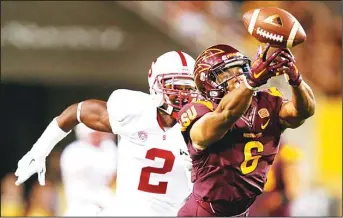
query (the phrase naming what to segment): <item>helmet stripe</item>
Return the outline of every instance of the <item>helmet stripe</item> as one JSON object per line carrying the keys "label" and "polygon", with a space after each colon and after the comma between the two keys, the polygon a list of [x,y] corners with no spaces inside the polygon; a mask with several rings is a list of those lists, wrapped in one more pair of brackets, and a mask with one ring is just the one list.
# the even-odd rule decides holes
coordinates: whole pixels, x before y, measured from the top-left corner
{"label": "helmet stripe", "polygon": [[186,59],[184,55],[181,51],[177,51],[178,55],[179,55],[183,66],[187,67],[187,63]]}

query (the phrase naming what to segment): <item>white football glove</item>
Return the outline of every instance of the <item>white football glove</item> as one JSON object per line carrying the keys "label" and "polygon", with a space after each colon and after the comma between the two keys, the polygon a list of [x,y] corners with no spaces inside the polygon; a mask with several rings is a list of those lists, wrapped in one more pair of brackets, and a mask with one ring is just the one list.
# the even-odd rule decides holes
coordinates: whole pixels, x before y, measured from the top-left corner
{"label": "white football glove", "polygon": [[18,167],[14,175],[18,177],[16,182],[14,183],[18,186],[23,183],[35,173],[39,174],[38,175],[38,180],[40,185],[43,186],[45,185],[45,181],[46,163],[46,159],[44,158],[36,158],[29,152],[23,156],[21,160],[19,160],[18,165]]}
{"label": "white football glove", "polygon": [[40,185],[44,186],[45,184],[46,160],[46,158],[50,153],[54,146],[72,131],[64,132],[58,125],[56,118],[54,118],[47,127],[41,136],[33,146],[31,150],[25,155],[23,157],[18,163],[18,167],[14,175],[18,177],[16,183],[17,186],[23,183],[35,173],[39,174],[38,175],[38,180]]}

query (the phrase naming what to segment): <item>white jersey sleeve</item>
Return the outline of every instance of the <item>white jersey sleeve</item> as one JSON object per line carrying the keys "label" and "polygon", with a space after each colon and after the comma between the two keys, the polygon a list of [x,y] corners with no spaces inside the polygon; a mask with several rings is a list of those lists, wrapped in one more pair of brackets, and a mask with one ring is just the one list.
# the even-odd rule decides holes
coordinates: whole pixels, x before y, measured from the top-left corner
{"label": "white jersey sleeve", "polygon": [[118,89],[118,90],[113,91],[109,98],[107,102],[107,109],[108,111],[110,124],[112,129],[113,133],[118,134],[120,134],[120,129],[121,125],[129,116],[133,111],[132,112],[133,109],[129,107],[127,103],[129,90],[122,89]]}
{"label": "white jersey sleeve", "polygon": [[138,117],[141,115],[142,105],[145,99],[149,98],[147,94],[142,92],[129,90],[125,89],[120,89],[113,91],[109,98],[107,102],[107,108],[109,116],[109,120],[112,130],[114,134],[123,134],[122,128],[127,124],[131,122],[132,123],[136,122]]}

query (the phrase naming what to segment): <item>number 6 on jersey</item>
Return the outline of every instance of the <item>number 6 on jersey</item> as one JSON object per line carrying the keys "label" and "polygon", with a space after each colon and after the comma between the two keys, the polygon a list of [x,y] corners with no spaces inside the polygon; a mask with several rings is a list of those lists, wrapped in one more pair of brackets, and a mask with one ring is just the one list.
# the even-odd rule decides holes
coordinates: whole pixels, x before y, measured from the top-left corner
{"label": "number 6 on jersey", "polygon": [[[258,141],[251,141],[247,143],[244,148],[244,161],[241,165],[241,170],[243,175],[253,172],[257,167],[259,159],[263,156],[259,155],[253,156],[251,152],[252,149],[255,148],[257,149],[257,152],[263,152],[264,149],[263,144]],[[249,163],[251,164],[248,164]]]}

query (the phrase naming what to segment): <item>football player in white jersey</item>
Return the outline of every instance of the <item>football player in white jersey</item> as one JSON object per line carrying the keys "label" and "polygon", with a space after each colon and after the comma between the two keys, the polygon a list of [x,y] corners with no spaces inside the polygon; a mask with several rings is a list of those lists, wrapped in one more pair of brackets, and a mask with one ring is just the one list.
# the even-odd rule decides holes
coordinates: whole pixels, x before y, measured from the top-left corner
{"label": "football player in white jersey", "polygon": [[66,199],[66,209],[63,215],[66,216],[86,216],[97,213],[111,204],[114,200],[114,192],[110,187],[115,179],[117,162],[117,147],[113,140],[113,134],[106,133],[93,130],[81,123],[76,126],[75,129],[76,140],[67,146],[63,151],[61,156],[60,163],[62,178]]}
{"label": "football player in white jersey", "polygon": [[178,211],[184,200],[189,195],[191,187],[190,182],[190,169],[191,165],[186,146],[181,134],[179,125],[176,121],[177,113],[183,105],[197,98],[198,94],[193,79],[193,71],[195,60],[186,53],[178,51],[172,51],[164,54],[156,59],[152,64],[148,74],[148,79],[150,90],[150,95],[142,92],[120,89],[113,92],[107,102],[99,100],[87,100],[71,105],[57,117],[53,119],[31,150],[18,162],[18,168],[15,174],[18,178],[16,184],[18,185],[24,182],[34,173],[38,173],[38,181],[43,186],[45,182],[45,161],[46,157],[57,143],[61,140],[80,122],[95,130],[113,133],[119,135],[118,148],[117,187],[116,191],[117,201],[112,210],[105,210],[103,215],[122,216],[176,216]]}

